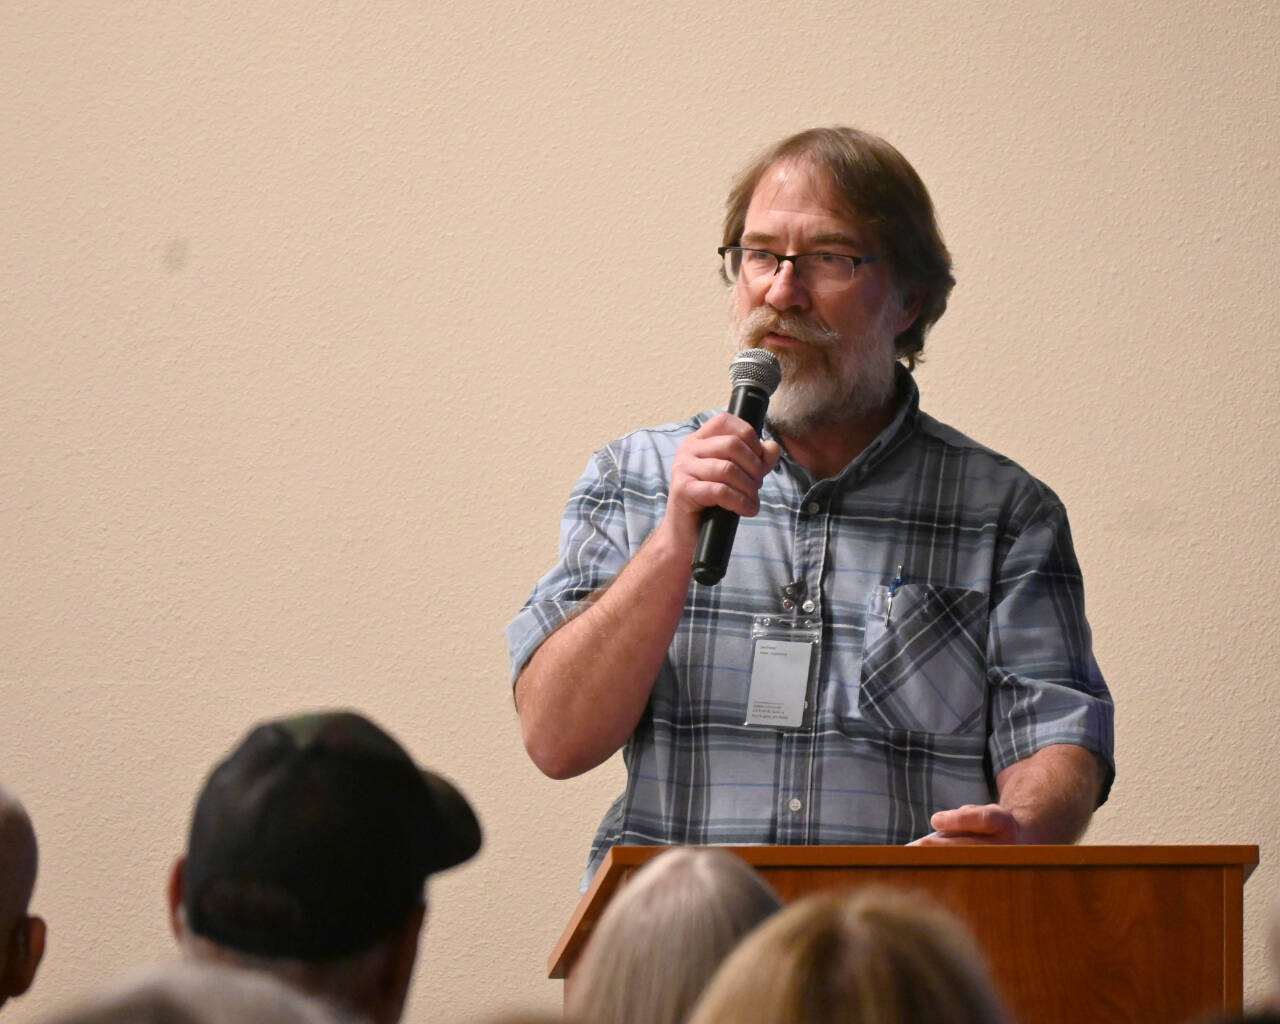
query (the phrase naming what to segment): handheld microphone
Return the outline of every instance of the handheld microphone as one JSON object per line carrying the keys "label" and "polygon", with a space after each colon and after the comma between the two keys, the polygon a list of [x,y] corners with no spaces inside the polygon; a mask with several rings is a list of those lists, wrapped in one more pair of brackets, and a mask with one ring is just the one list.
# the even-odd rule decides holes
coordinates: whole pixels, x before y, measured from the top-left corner
{"label": "handheld microphone", "polygon": [[[747,421],[758,435],[763,427],[770,397],[781,382],[782,372],[778,359],[772,352],[757,347],[740,351],[731,364],[730,377],[733,390],[727,411]],[[711,586],[717,584],[725,574],[739,519],[737,514],[720,507],[704,509],[693,561],[693,578],[702,585]]]}

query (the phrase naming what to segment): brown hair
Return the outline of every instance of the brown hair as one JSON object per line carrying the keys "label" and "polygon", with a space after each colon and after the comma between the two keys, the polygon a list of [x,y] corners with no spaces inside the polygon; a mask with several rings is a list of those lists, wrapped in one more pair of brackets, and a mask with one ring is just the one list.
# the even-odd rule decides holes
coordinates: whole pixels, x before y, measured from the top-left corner
{"label": "brown hair", "polygon": [[869,886],[846,895],[821,894],[794,903],[748,937],[724,963],[690,1017],[691,1024],[908,1024],[945,1019],[952,1024],[1001,1024],[1005,1019],[971,935],[949,914],[921,896]]}
{"label": "brown hair", "polygon": [[847,208],[846,212],[869,230],[888,259],[902,297],[921,301],[919,316],[896,340],[897,355],[913,369],[923,350],[925,334],[942,315],[955,282],[951,272],[951,259],[937,225],[933,205],[923,181],[902,154],[885,140],[853,127],[812,128],[782,140],[763,153],[739,175],[727,199],[722,244],[739,245],[752,195],[764,174],[779,162],[806,163],[826,174]]}

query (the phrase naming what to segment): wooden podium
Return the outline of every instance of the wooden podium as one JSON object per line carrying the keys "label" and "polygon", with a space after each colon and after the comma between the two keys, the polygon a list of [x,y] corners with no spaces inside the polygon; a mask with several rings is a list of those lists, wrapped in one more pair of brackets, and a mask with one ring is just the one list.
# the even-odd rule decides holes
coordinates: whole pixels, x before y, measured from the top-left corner
{"label": "wooden podium", "polygon": [[[984,947],[996,983],[1016,1020],[1045,1024],[1184,1021],[1209,1012],[1239,1012],[1242,1004],[1243,884],[1258,862],[1258,846],[1008,846],[928,847],[761,846],[728,848],[756,868],[786,902],[816,891],[880,884],[925,892],[963,919]],[[567,978],[604,907],[631,873],[665,847],[614,847],[574,911],[548,962],[550,978]]]}

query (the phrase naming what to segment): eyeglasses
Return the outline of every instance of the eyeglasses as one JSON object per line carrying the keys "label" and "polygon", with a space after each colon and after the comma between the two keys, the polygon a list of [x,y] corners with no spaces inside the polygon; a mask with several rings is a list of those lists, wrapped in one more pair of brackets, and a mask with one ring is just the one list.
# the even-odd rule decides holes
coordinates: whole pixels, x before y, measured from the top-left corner
{"label": "eyeglasses", "polygon": [[859,266],[879,261],[883,256],[864,257],[827,253],[809,253],[794,255],[781,255],[765,250],[735,246],[725,246],[717,249],[724,262],[724,271],[730,282],[737,282],[741,276],[748,284],[771,277],[777,273],[784,262],[791,262],[796,275],[808,291],[818,293],[835,291],[850,285]]}

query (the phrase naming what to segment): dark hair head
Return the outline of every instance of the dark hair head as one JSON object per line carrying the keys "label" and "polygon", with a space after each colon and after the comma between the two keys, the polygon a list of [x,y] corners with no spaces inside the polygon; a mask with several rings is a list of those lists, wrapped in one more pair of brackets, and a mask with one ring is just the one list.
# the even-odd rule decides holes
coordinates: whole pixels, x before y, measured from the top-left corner
{"label": "dark hair head", "polygon": [[464,796],[444,778],[418,767],[399,743],[374,723],[354,712],[327,712],[262,723],[212,772],[197,802],[189,836],[184,885],[184,907],[193,932],[240,953],[313,960],[343,956],[362,950],[386,936],[422,903],[425,877],[469,859],[481,846],[480,825]]}

